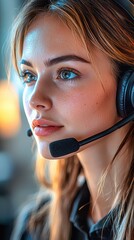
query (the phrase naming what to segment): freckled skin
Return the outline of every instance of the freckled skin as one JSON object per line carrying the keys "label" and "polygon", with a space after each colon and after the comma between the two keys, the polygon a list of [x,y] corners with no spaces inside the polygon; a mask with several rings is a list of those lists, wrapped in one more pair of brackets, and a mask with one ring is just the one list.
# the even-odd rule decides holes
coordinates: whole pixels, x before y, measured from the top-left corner
{"label": "freckled skin", "polygon": [[[38,79],[35,83],[29,86],[26,85],[24,89],[23,99],[25,111],[30,125],[33,118],[40,117],[55,121],[55,122],[64,127],[47,137],[35,137],[41,155],[47,158],[51,158],[48,147],[49,143],[56,140],[74,136],[77,140],[81,140],[106,129],[114,124],[118,119],[116,108],[116,81],[112,69],[112,65],[110,60],[103,52],[96,48],[92,49],[94,65],[88,57],[87,56],[87,51],[84,47],[79,39],[66,27],[64,23],[55,16],[45,16],[41,15],[32,23],[24,41],[22,59],[25,59],[31,63],[32,67],[21,65],[22,70],[27,70],[27,69],[36,75]],[[67,54],[73,54],[81,57],[90,62],[88,63],[73,60],[59,63],[48,67],[44,64],[47,60],[59,56],[69,55]],[[59,68],[72,68],[80,73],[80,78],[71,81],[68,81],[57,79],[57,72]],[[82,147],[80,151],[86,149],[90,149],[90,144]],[[95,64],[97,67],[97,72],[94,66]]]}

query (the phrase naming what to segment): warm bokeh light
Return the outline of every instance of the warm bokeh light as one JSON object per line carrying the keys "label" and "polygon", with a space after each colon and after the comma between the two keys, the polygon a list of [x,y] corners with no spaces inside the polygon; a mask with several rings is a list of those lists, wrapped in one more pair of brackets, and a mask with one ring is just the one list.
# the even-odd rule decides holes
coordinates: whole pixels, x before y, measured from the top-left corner
{"label": "warm bokeh light", "polygon": [[10,83],[6,80],[0,80],[0,136],[3,137],[7,138],[11,137],[17,133],[20,127],[20,118],[19,103],[18,96],[12,84]]}

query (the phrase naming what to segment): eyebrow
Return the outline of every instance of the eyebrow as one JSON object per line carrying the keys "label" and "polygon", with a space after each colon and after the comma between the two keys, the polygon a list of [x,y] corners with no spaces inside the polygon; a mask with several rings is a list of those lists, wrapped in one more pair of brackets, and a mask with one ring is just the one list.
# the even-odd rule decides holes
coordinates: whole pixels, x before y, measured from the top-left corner
{"label": "eyebrow", "polygon": [[[60,56],[52,59],[48,59],[48,60],[44,62],[45,66],[49,67],[53,65],[57,64],[61,62],[68,61],[78,61],[86,63],[90,63],[90,62],[83,58],[79,56],[75,55],[63,55],[65,56]],[[27,65],[28,66],[33,67],[31,63],[28,61],[24,59],[22,59],[20,63],[21,64]]]}
{"label": "eyebrow", "polygon": [[28,61],[24,59],[23,58],[20,62],[20,66],[22,64],[32,67],[33,67],[31,63]]}

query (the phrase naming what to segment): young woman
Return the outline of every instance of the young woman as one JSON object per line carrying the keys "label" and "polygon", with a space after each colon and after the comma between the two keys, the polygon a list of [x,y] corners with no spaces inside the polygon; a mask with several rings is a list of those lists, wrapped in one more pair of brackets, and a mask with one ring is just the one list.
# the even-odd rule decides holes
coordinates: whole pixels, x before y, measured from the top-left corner
{"label": "young woman", "polygon": [[26,207],[19,219],[12,237],[13,240],[43,239],[48,240],[82,240],[93,239],[133,240],[134,234],[134,207],[134,190],[133,186],[134,174],[134,122],[132,121],[110,134],[82,146],[76,151],[54,159],[49,149],[50,143],[62,139],[75,137],[79,141],[103,131],[109,128],[124,118],[133,114],[134,110],[133,88],[134,80],[133,68],[134,60],[134,38],[132,17],[122,7],[112,0],[28,0],[17,18],[13,31],[12,56],[15,67],[24,85],[23,101],[25,112],[39,152],[36,168],[37,175],[41,183],[46,186],[36,199]]}

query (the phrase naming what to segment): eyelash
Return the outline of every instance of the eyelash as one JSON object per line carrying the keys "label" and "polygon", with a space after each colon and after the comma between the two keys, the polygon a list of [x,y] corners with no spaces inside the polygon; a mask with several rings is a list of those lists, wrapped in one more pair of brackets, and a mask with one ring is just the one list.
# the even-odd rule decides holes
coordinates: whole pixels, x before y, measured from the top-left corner
{"label": "eyelash", "polygon": [[[79,72],[76,70],[72,68],[61,68],[57,70],[57,79],[58,79],[62,81],[74,81],[80,78],[81,76],[80,72]],[[64,79],[60,76],[63,72],[65,75],[65,72],[68,73],[77,75],[69,79]]]}
{"label": "eyelash", "polygon": [[[34,74],[27,70],[23,70],[25,71],[21,71],[19,75],[20,79],[21,79],[23,84],[30,84],[32,82],[37,80],[37,78]],[[32,80],[28,80],[28,77],[32,77]],[[25,80],[26,77],[27,80]]]}
{"label": "eyelash", "polygon": [[[80,78],[81,76],[80,72],[77,71],[77,70],[70,68],[61,68],[57,70],[56,79],[63,81],[74,81]],[[21,71],[19,75],[20,79],[21,79],[23,84],[26,84],[30,85],[33,81],[37,81],[37,79],[36,75],[31,72],[27,70],[23,70],[25,71]],[[63,77],[63,75],[61,78],[61,74],[64,74],[62,73],[67,74],[72,74],[76,75],[71,78],[65,79]],[[33,79],[29,80],[28,79],[29,77]],[[65,77],[67,77],[67,75],[64,76]]]}

